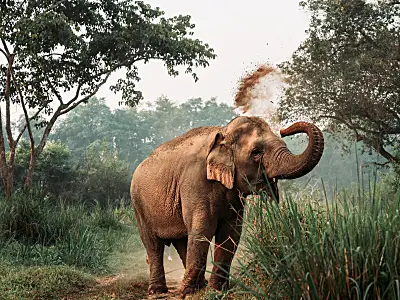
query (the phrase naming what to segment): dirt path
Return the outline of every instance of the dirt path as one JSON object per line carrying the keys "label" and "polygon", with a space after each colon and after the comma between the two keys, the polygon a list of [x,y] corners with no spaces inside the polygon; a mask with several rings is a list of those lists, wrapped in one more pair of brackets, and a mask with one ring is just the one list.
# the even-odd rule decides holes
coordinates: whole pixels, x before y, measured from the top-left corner
{"label": "dirt path", "polygon": [[[95,285],[90,289],[81,291],[79,294],[71,295],[64,298],[64,300],[75,300],[80,299],[87,300],[96,299],[100,300],[119,299],[180,299],[179,287],[184,274],[184,268],[180,259],[175,249],[172,247],[166,249],[164,256],[164,261],[167,284],[169,291],[168,293],[150,297],[147,295],[148,269],[146,262],[146,252],[143,250],[128,254],[118,256],[115,260],[116,269],[115,275],[98,278]],[[207,269],[211,271],[211,255],[209,258]],[[210,277],[206,274],[206,278]]]}

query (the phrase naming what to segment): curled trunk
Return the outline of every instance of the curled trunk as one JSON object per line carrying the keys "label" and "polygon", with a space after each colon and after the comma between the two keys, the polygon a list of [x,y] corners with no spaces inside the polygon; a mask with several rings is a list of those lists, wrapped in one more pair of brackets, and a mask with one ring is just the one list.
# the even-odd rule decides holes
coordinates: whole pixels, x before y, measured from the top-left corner
{"label": "curled trunk", "polygon": [[297,122],[287,128],[280,131],[282,137],[289,136],[299,133],[305,133],[308,135],[309,141],[308,145],[304,152],[298,155],[292,154],[287,147],[280,147],[277,151],[275,156],[276,158],[276,162],[274,167],[269,174],[270,178],[291,179],[298,178],[307,174],[318,164],[322,155],[324,147],[324,138],[320,129],[311,123],[305,122]]}

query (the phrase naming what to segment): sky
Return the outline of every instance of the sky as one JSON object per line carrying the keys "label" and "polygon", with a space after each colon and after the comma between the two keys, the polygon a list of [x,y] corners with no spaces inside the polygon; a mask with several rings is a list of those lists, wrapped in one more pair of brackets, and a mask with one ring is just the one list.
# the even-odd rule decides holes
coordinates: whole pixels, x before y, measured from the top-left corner
{"label": "sky", "polygon": [[[145,64],[138,64],[141,80],[136,86],[143,94],[145,102],[153,102],[159,97],[163,95],[175,102],[181,103],[191,98],[200,97],[207,100],[215,96],[218,101],[232,105],[234,96],[240,79],[246,72],[254,69],[258,64],[267,63],[274,65],[289,59],[293,53],[304,39],[309,20],[306,12],[298,6],[299,1],[287,0],[250,0],[246,1],[208,0],[146,0],[145,2],[153,6],[158,6],[165,12],[167,17],[182,14],[191,16],[195,27],[195,37],[209,44],[215,51],[217,58],[211,61],[209,67],[196,69],[199,79],[196,84],[191,76],[183,73],[176,77],[169,76],[162,62],[154,61]],[[112,75],[106,85],[99,90],[97,97],[104,97],[109,105],[113,108],[118,107],[118,102],[121,98],[119,94],[115,94],[109,90],[109,86],[125,75],[121,70]]]}

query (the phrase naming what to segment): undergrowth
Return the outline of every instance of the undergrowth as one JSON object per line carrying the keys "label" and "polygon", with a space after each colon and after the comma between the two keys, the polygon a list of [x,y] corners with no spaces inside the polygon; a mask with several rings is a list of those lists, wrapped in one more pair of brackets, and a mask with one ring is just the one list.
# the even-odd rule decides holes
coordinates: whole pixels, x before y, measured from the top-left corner
{"label": "undergrowth", "polygon": [[52,299],[93,283],[93,276],[110,274],[113,269],[109,262],[111,257],[124,252],[133,251],[135,247],[140,247],[140,239],[136,228],[132,210],[121,205],[117,207],[102,207],[98,204],[90,209],[84,205],[70,204],[60,201],[49,200],[34,192],[26,193],[18,192],[9,200],[0,199],[0,299]]}
{"label": "undergrowth", "polygon": [[232,273],[231,277],[234,287],[223,296],[233,295],[237,298],[248,299],[252,298],[263,299],[400,299],[400,193],[390,196],[382,191],[379,186],[372,183],[366,191],[360,188],[335,193],[330,200],[325,194],[325,201],[294,201],[290,196],[279,204],[269,201],[264,193],[259,193],[259,199],[247,204],[246,232],[242,239],[242,255]]}

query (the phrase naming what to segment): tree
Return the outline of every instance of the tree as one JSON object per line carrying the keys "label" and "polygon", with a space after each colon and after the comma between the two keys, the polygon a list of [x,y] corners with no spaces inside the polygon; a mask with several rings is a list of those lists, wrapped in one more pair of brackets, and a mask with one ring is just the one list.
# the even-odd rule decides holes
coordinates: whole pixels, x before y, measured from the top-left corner
{"label": "tree", "polygon": [[[74,167],[70,151],[64,144],[58,143],[47,143],[37,161],[36,167],[34,171],[34,175],[33,182],[43,195],[52,199],[65,198],[67,194],[71,199],[71,195],[76,192],[76,184],[81,182],[76,178],[77,173]],[[23,139],[16,151],[15,169],[14,174],[15,185],[22,188],[24,184],[25,174],[29,166],[30,158],[30,146],[28,141]]]}
{"label": "tree", "polygon": [[109,150],[117,153],[119,159],[129,164],[130,172],[153,151],[158,145],[183,133],[195,127],[227,124],[235,115],[231,107],[223,103],[219,104],[213,99],[206,101],[199,98],[191,99],[181,104],[177,105],[165,97],[160,97],[157,101],[142,109],[132,108],[117,109],[112,113],[102,99],[91,99],[88,104],[80,106],[59,123],[49,138],[66,144],[75,158],[81,159],[85,157],[89,145],[101,142],[105,139],[108,144]]}
{"label": "tree", "polygon": [[376,1],[356,0],[352,1],[306,0],[300,4],[311,12],[311,20],[307,38],[288,61],[279,66],[287,76],[288,86],[280,105],[280,118],[288,120],[297,120],[301,117],[306,117],[316,122],[320,122],[331,132],[344,132],[356,140],[362,141],[365,146],[376,151],[386,159],[386,163],[400,163],[400,153],[396,150],[400,144],[400,1]]}
{"label": "tree", "polygon": [[[142,99],[142,94],[135,89],[135,84],[140,78],[135,63],[142,61],[146,63],[150,60],[155,59],[164,61],[169,74],[175,76],[179,74],[176,67],[183,66],[197,80],[193,68],[199,66],[206,67],[215,56],[213,50],[206,44],[192,37],[194,25],[190,21],[190,16],[163,17],[164,12],[157,8],[153,8],[140,1],[127,0],[123,1],[113,0],[96,1],[92,0],[57,1],[53,0],[5,0],[0,2],[0,53],[4,59],[0,63],[0,69],[4,77],[0,80],[1,90],[0,99],[5,105],[5,126],[10,152],[9,158],[5,157],[3,131],[0,132],[0,168],[7,199],[11,196],[13,184],[13,170],[15,159],[15,150],[24,131],[28,131],[31,153],[29,166],[25,183],[27,187],[31,184],[33,171],[37,158],[43,150],[50,132],[58,118],[90,99],[116,70],[122,69],[126,71],[126,77],[120,79],[111,89],[116,92],[122,92],[122,102],[132,106]],[[25,119],[25,126],[18,132],[12,132],[10,106],[17,105],[22,108]],[[32,134],[32,124],[45,128],[37,145]],[[48,117],[44,120],[38,118],[43,115]],[[67,98],[64,93],[72,95]]]}
{"label": "tree", "polygon": [[75,159],[82,159],[85,157],[85,153],[89,145],[97,141],[103,141],[105,138],[108,142],[112,142],[113,138],[110,134],[114,125],[114,118],[109,106],[105,105],[105,98],[99,99],[94,97],[89,100],[89,103],[80,106],[69,113],[67,117],[56,124],[53,131],[49,136],[49,140],[58,140],[65,144],[73,153]]}
{"label": "tree", "polygon": [[129,199],[129,188],[130,178],[128,168],[124,162],[119,160],[115,154],[109,150],[108,144],[105,142],[100,142],[91,144],[85,156],[82,167],[78,171],[78,180],[75,185],[78,192],[79,196],[83,202],[88,202],[92,205],[95,200],[103,207],[110,203],[116,204],[120,200],[125,199]]}

